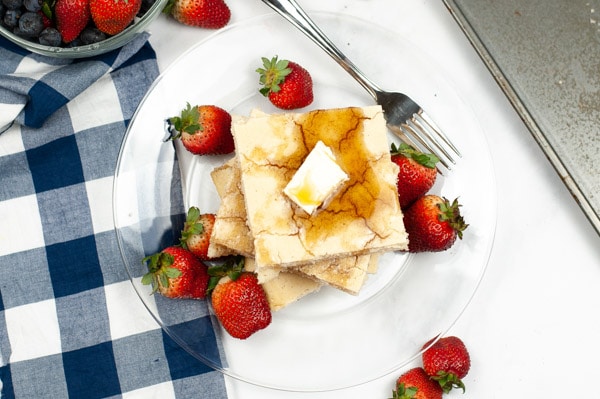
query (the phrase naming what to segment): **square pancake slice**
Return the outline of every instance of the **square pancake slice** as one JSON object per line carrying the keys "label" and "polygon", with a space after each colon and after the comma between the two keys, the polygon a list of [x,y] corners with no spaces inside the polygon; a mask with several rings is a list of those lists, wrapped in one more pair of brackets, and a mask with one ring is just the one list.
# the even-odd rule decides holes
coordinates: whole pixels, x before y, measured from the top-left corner
{"label": "square pancake slice", "polygon": [[[396,183],[398,168],[391,160],[385,122],[381,106],[370,106],[320,110],[301,113],[263,114],[257,111],[246,118],[235,117],[232,127],[248,224],[254,242],[254,254],[257,267],[292,267],[326,259],[362,255],[391,250],[406,250],[408,241],[400,210]],[[333,153],[338,164],[350,179],[325,208],[312,215],[308,214],[287,197],[283,190],[318,141],[322,141]]]}

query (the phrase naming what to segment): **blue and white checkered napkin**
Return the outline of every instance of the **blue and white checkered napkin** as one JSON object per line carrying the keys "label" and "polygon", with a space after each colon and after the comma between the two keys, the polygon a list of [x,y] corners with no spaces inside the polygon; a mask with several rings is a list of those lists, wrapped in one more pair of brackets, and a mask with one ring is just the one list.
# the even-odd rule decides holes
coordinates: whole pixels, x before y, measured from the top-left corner
{"label": "blue and white checkered napkin", "polygon": [[122,48],[92,59],[74,60],[53,59],[29,53],[0,38],[0,198],[0,397],[5,398],[89,398],[112,397],[135,398],[226,398],[223,376],[191,356],[167,336],[145,309],[132,287],[120,257],[112,220],[112,185],[117,156],[128,123],[141,99],[158,73],[155,53],[144,35]]}

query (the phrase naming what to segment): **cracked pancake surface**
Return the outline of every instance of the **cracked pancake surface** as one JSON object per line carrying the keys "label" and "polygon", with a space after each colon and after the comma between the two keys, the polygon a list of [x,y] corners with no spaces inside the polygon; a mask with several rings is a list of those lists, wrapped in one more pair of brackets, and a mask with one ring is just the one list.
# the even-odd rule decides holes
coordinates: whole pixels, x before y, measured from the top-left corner
{"label": "cracked pancake surface", "polygon": [[[406,249],[407,243],[396,187],[397,166],[391,162],[385,122],[381,108],[376,106],[311,111],[306,113],[292,113],[268,115],[256,112],[247,118],[236,117],[232,126],[248,225],[254,239],[255,260],[258,267],[291,267],[326,259],[368,254],[385,251]],[[288,198],[282,191],[308,154],[319,140],[332,149],[339,165],[349,177],[349,181],[326,208],[310,216]]]}

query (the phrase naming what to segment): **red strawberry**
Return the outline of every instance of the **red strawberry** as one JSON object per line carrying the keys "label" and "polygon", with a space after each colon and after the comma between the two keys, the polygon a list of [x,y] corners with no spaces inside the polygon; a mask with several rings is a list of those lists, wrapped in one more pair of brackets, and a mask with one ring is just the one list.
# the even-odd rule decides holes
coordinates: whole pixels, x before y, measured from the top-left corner
{"label": "red strawberry", "polygon": [[186,25],[210,29],[218,29],[225,26],[229,22],[231,15],[230,9],[223,0],[169,0],[163,11],[164,13],[172,15],[177,21]]}
{"label": "red strawberry", "polygon": [[215,214],[201,214],[199,209],[196,207],[191,207],[188,211],[185,224],[182,232],[180,242],[183,248],[187,249],[200,259],[202,260],[206,260],[210,259],[207,254],[210,239],[215,221]]}
{"label": "red strawberry", "polygon": [[[465,392],[465,387],[462,380],[467,374],[470,368],[470,356],[464,343],[460,338],[453,336],[441,338],[436,342],[422,354],[423,367],[427,374],[438,383],[446,394],[454,387],[461,388]],[[423,348],[429,347],[435,338],[426,343]]]}
{"label": "red strawberry", "polygon": [[437,382],[431,380],[422,367],[416,367],[405,372],[399,377],[396,383],[396,389],[393,393],[392,399],[441,399],[443,394],[442,390]]}
{"label": "red strawberry", "polygon": [[185,148],[189,151],[195,154],[205,155],[226,154],[233,152],[234,148],[234,144],[233,137],[231,133],[231,115],[226,111],[221,108],[214,105],[204,105],[191,107],[188,102],[186,109],[183,109],[180,116],[173,117],[168,120],[171,130],[176,130],[170,139],[175,139],[180,138]]}
{"label": "red strawberry", "polygon": [[229,277],[224,277],[214,288],[211,296],[212,304],[216,317],[224,328],[232,337],[240,339],[245,339],[258,331],[267,327],[271,322],[272,317],[270,307],[266,295],[255,274],[248,272],[243,272],[238,274],[234,281]]}
{"label": "red strawberry", "polygon": [[90,9],[92,18],[98,29],[103,32],[110,35],[116,35],[125,29],[133,20],[140,9],[142,0],[90,0]]}
{"label": "red strawberry", "polygon": [[[53,20],[44,13],[44,11],[40,10],[37,12],[42,18],[42,23],[44,27],[44,28],[53,27],[54,25],[54,24]],[[50,14],[51,16],[51,11]]]}
{"label": "red strawberry", "polygon": [[263,86],[260,90],[260,93],[269,98],[272,104],[281,109],[290,110],[305,107],[312,103],[313,99],[313,85],[311,76],[308,71],[296,63],[288,60],[278,60],[276,55],[270,60],[264,57],[262,59],[263,67],[256,70],[260,76],[259,82]]}
{"label": "red strawberry", "polygon": [[190,252],[178,246],[170,246],[158,253],[147,257],[143,261],[147,263],[148,269],[148,273],[142,277],[142,283],[146,285],[151,284],[153,288],[153,292],[158,292],[166,297],[173,298],[189,298],[198,299],[205,298],[209,279],[207,266],[205,265]]}
{"label": "red strawberry", "polygon": [[55,5],[54,12],[56,22],[56,26],[62,37],[63,43],[68,43],[76,39],[89,22],[90,18],[90,13],[89,0],[57,0]]}
{"label": "red strawberry", "polygon": [[437,175],[436,163],[440,161],[434,154],[425,154],[409,145],[402,143],[399,148],[393,143],[391,147],[391,160],[399,166],[398,182],[397,182],[400,204],[403,210],[407,208],[418,198],[426,194],[435,183]]}
{"label": "red strawberry", "polygon": [[404,213],[404,222],[405,228],[408,234],[409,244],[409,252],[435,252],[447,250],[453,245],[457,237],[462,239],[462,232],[468,227],[460,213],[458,200],[456,198],[451,204],[447,199],[432,194],[419,197]]}

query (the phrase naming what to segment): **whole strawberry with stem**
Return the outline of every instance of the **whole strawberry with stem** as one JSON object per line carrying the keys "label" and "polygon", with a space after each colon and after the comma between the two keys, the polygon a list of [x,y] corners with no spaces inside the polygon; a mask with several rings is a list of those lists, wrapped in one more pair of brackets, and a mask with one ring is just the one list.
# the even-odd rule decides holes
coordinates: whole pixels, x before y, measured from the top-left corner
{"label": "whole strawberry with stem", "polygon": [[434,194],[428,194],[417,199],[404,213],[404,223],[409,242],[408,247],[409,252],[435,252],[444,251],[448,249],[453,245],[457,238],[462,239],[463,232],[468,226],[460,213],[460,205],[457,198],[452,203],[447,199]]}
{"label": "whole strawberry with stem", "polygon": [[[90,9],[89,0],[57,0],[54,6],[54,16],[56,23],[56,27],[60,34],[64,43],[69,43],[76,39],[86,26],[90,19]],[[51,12],[46,8],[46,12]]]}
{"label": "whole strawberry with stem", "polygon": [[306,69],[294,62],[283,59],[279,60],[277,55],[270,59],[262,57],[263,66],[255,71],[260,74],[259,82],[261,86],[260,93],[267,97],[273,105],[280,109],[289,110],[301,108],[305,107],[311,104],[314,98],[312,77]]}
{"label": "whole strawberry with stem", "polygon": [[201,260],[209,260],[210,258],[207,254],[211,236],[215,221],[215,214],[207,213],[203,215],[197,207],[190,207],[187,213],[186,220],[181,235],[180,242],[181,246],[191,252]]}
{"label": "whole strawberry with stem", "polygon": [[233,137],[231,131],[231,115],[223,109],[215,105],[200,105],[192,106],[187,102],[187,106],[181,111],[180,115],[168,118],[169,128],[171,135],[170,139],[180,139],[185,148],[193,154],[206,155],[229,154],[235,149]]}
{"label": "whole strawberry with stem", "polygon": [[405,143],[401,143],[399,147],[392,143],[391,148],[391,161],[398,165],[399,169],[397,185],[399,197],[400,205],[403,210],[407,208],[418,198],[424,195],[431,189],[435,182],[437,177],[437,170],[436,166],[439,161],[438,157],[432,154],[424,153]]}
{"label": "whole strawberry with stem", "polygon": [[142,278],[141,282],[145,285],[151,285],[153,288],[153,293],[158,292],[168,298],[183,298],[200,299],[205,298],[209,280],[208,271],[208,267],[203,263],[189,251],[179,246],[170,246],[157,253],[144,258],[143,262],[147,264],[148,271]]}
{"label": "whole strawberry with stem", "polygon": [[233,338],[246,339],[258,331],[267,327],[271,322],[272,316],[269,304],[264,290],[258,281],[257,276],[253,273],[243,271],[243,257],[236,257],[228,264],[212,267],[208,270],[211,277],[209,288],[213,310],[221,325]]}
{"label": "whole strawberry with stem", "polygon": [[177,21],[186,25],[199,27],[209,29],[218,29],[227,25],[231,16],[230,10],[226,3],[222,0],[170,0],[162,11],[170,15]]}
{"label": "whole strawberry with stem", "polygon": [[391,399],[441,399],[443,392],[438,383],[430,379],[422,367],[416,367],[405,372],[396,380],[396,389],[393,391]]}
{"label": "whole strawberry with stem", "polygon": [[111,35],[116,35],[125,29],[134,19],[141,7],[142,0],[90,0],[90,10],[92,18],[97,28],[104,33]]}
{"label": "whole strawberry with stem", "polygon": [[424,369],[431,378],[436,381],[445,393],[449,392],[454,388],[459,388],[465,391],[465,386],[462,380],[467,374],[470,369],[470,355],[464,343],[460,338],[453,336],[450,336],[441,338],[432,345],[430,344],[436,339],[434,338],[427,342],[423,347],[425,350],[422,355],[422,360]]}

